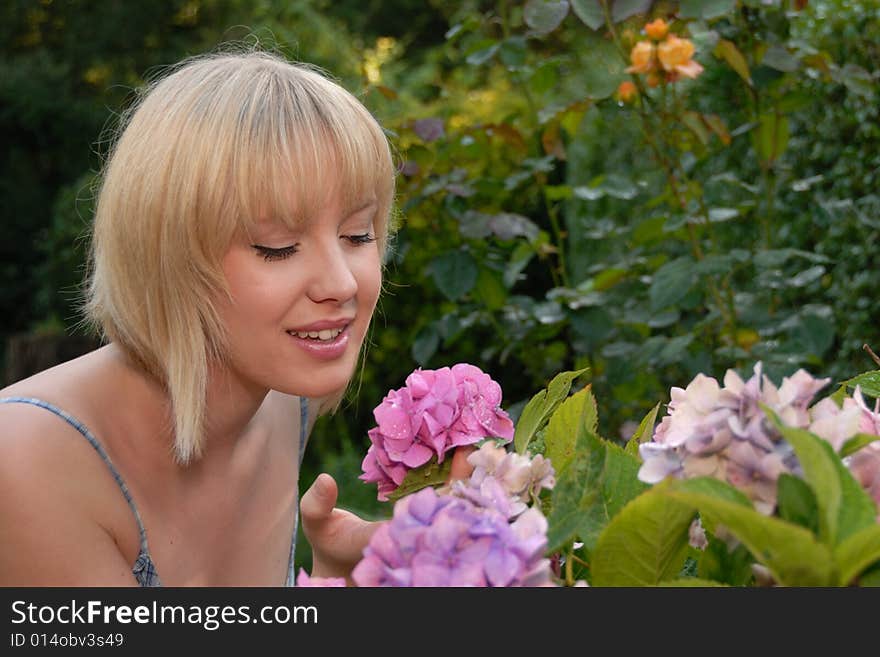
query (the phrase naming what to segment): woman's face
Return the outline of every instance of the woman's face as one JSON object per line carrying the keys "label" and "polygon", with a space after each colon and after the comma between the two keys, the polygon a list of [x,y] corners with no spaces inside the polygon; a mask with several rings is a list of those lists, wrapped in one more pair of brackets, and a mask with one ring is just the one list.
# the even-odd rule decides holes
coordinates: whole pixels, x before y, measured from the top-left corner
{"label": "woman's face", "polygon": [[230,374],[246,387],[260,393],[268,389],[313,398],[340,393],[352,375],[381,288],[381,258],[375,237],[374,222],[377,206],[374,198],[366,199],[352,208],[344,208],[339,194],[332,194],[316,216],[310,217],[294,233],[280,222],[263,220],[249,236],[242,236],[231,245],[222,262],[231,298],[220,303],[219,312],[228,332]]}

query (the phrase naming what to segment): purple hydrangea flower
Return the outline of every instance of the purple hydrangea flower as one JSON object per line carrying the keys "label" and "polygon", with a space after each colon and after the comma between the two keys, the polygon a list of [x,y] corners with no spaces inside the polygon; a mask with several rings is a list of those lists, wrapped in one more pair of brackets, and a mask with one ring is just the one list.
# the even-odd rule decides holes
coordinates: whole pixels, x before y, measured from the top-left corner
{"label": "purple hydrangea flower", "polygon": [[374,532],[361,560],[352,572],[352,578],[359,587],[392,586],[430,587],[541,586],[552,585],[550,561],[542,557],[547,546],[547,521],[538,509],[528,509],[511,523],[506,515],[492,508],[477,506],[465,498],[439,494],[432,488],[426,488],[397,501],[392,519],[384,523]]}

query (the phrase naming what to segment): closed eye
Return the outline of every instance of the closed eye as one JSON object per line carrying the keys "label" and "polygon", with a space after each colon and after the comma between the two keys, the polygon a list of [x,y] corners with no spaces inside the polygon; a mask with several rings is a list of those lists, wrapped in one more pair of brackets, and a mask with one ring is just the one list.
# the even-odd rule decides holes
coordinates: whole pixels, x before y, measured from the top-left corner
{"label": "closed eye", "polygon": [[253,244],[251,246],[267,261],[283,260],[289,257],[298,251],[298,244],[278,248],[274,248]]}
{"label": "closed eye", "polygon": [[365,233],[361,234],[345,235],[342,237],[347,240],[354,245],[361,245],[371,243],[376,240],[375,236],[369,233]]}

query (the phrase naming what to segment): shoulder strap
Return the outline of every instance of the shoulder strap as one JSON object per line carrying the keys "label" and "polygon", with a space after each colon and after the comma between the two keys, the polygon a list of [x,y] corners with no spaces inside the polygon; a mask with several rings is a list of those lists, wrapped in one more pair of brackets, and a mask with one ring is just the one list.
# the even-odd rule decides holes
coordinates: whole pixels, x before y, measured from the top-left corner
{"label": "shoulder strap", "polygon": [[[299,481],[298,481],[303,461],[305,449],[309,437],[308,418],[309,409],[307,397],[300,397],[300,435],[298,451],[299,453],[297,480],[296,486],[298,491]],[[297,491],[297,499],[295,513],[294,525],[289,556],[289,565],[286,586],[291,587],[295,585],[295,550],[298,531],[299,511],[299,500]]]}
{"label": "shoulder strap", "polygon": [[122,492],[137,522],[140,537],[141,555],[148,555],[146,532],[141,518],[126,484],[102,446],[85,425],[61,409],[41,399],[26,397],[5,397],[0,399],[0,403],[27,403],[48,410],[64,420],[81,434],[95,450],[104,461]]}

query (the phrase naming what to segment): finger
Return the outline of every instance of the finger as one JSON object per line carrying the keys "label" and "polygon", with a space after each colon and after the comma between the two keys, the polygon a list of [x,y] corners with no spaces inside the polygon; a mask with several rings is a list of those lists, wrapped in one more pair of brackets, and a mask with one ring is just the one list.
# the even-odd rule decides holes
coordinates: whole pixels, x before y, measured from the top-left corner
{"label": "finger", "polygon": [[449,481],[469,478],[474,469],[473,465],[469,463],[467,459],[469,455],[475,451],[475,447],[471,445],[457,447],[454,451],[450,471]]}
{"label": "finger", "polygon": [[304,522],[315,522],[328,518],[336,505],[338,490],[336,482],[329,474],[321,473],[305,493],[302,498],[300,505],[301,514]]}

